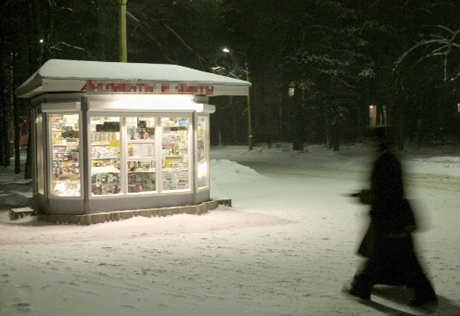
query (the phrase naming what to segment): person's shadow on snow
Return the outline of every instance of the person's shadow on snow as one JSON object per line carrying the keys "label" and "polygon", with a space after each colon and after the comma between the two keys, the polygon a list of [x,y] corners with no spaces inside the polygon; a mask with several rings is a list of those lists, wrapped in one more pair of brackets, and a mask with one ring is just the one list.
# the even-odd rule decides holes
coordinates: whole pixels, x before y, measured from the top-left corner
{"label": "person's shadow on snow", "polygon": [[459,305],[448,299],[438,295],[438,301],[439,305],[437,309],[437,311],[441,311],[441,312],[446,314],[447,315],[460,315],[460,305]]}
{"label": "person's shadow on snow", "polygon": [[[407,312],[408,307],[406,307],[408,299],[413,295],[413,290],[403,286],[398,287],[390,286],[377,286],[372,290],[372,294],[383,299],[405,307],[404,310],[398,308],[374,301],[359,301],[365,305],[371,307],[378,311],[386,314],[406,316],[417,315],[460,315],[460,306],[453,301],[442,296],[438,295],[438,306],[426,306],[411,308]],[[412,308],[414,312],[410,312]]]}

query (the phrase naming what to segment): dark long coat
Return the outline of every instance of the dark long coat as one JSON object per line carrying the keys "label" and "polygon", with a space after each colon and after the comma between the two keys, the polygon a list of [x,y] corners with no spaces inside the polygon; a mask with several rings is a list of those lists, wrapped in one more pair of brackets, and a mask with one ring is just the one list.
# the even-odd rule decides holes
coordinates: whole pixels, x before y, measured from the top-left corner
{"label": "dark long coat", "polygon": [[369,227],[358,249],[358,253],[367,258],[379,259],[380,264],[378,268],[379,272],[375,283],[381,284],[400,285],[404,284],[409,286],[410,280],[406,279],[399,266],[401,256],[408,254],[414,254],[414,248],[411,233],[415,230],[416,226],[414,215],[409,203],[404,197],[402,174],[401,164],[396,156],[389,150],[384,150],[377,159],[374,164],[371,179],[371,190],[362,192],[361,197],[362,202],[371,205]]}

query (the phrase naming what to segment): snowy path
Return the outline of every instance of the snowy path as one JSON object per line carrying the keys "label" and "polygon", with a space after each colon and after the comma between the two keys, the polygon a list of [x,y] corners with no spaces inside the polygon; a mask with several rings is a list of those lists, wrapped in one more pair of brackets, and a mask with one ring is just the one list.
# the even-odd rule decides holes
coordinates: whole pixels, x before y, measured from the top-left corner
{"label": "snowy path", "polygon": [[[418,310],[395,311],[391,308],[381,310],[351,301],[339,293],[343,283],[352,276],[361,260],[353,254],[365,224],[366,208],[343,195],[364,187],[367,175],[364,161],[351,158],[336,160],[329,153],[299,156],[276,154],[277,160],[264,153],[249,155],[216,151],[215,157],[240,161],[241,165],[221,159],[213,164],[213,196],[232,197],[234,208],[223,207],[202,216],[182,215],[163,218],[135,218],[130,220],[90,226],[57,225],[39,225],[32,220],[21,220],[18,225],[0,222],[0,315],[287,315],[422,315]],[[411,196],[423,212],[427,230],[419,235],[420,252],[432,275],[440,298],[440,309],[433,315],[460,315],[459,286],[460,255],[458,225],[460,221],[458,188],[460,173],[447,176],[416,172],[408,181]]]}

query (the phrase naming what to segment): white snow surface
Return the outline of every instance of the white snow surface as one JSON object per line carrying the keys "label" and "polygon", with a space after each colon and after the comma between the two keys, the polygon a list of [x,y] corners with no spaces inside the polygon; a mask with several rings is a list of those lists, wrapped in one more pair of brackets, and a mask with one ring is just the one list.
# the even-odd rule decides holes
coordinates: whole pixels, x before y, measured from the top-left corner
{"label": "white snow surface", "polygon": [[[342,285],[351,279],[362,260],[355,252],[367,222],[367,207],[345,195],[367,187],[372,158],[371,152],[361,145],[342,146],[340,152],[334,152],[321,145],[309,146],[302,152],[292,151],[289,144],[276,144],[272,147],[260,146],[249,152],[245,146],[211,148],[212,197],[232,198],[233,207],[221,207],[203,215],[180,215],[158,218],[138,218],[88,226],[38,223],[36,217],[28,217],[14,221],[9,221],[4,198],[0,218],[0,315],[306,315],[425,315],[425,310],[404,308],[394,304],[384,308],[370,304],[360,304],[341,294]],[[401,156],[405,170],[406,193],[413,203],[419,217],[421,229],[416,235],[419,256],[439,296],[439,307],[430,315],[460,315],[460,234],[458,229],[460,222],[460,149],[439,147],[431,150],[406,150]],[[12,167],[0,169],[2,196],[7,196],[23,188],[24,196],[30,195],[30,186],[19,181],[21,174],[14,174]]]}

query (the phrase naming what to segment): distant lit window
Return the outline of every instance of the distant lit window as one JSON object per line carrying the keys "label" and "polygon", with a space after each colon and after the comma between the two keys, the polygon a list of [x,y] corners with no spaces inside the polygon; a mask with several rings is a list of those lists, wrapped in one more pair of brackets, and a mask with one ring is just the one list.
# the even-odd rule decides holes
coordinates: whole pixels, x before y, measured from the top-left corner
{"label": "distant lit window", "polygon": [[375,127],[377,124],[377,106],[371,105],[369,107],[369,126],[371,127]]}
{"label": "distant lit window", "polygon": [[291,97],[294,96],[295,90],[294,82],[291,82],[289,85],[288,91],[288,95]]}

